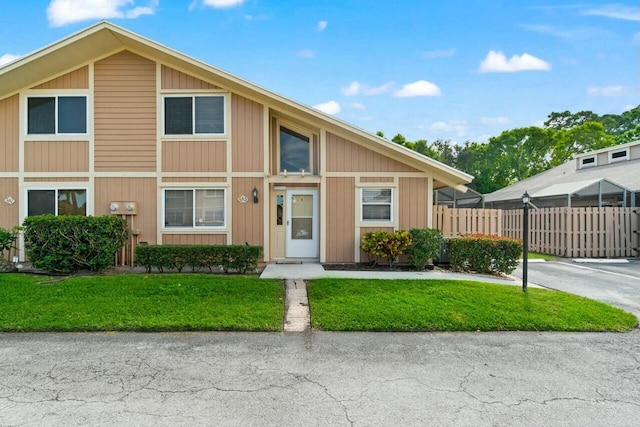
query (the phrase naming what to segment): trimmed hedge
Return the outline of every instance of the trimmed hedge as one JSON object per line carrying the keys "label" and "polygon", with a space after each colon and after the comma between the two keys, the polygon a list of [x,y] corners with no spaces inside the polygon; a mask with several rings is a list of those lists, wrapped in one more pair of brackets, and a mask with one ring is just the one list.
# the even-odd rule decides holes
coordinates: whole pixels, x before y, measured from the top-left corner
{"label": "trimmed hedge", "polygon": [[216,267],[220,268],[226,273],[233,271],[243,273],[256,269],[258,260],[262,258],[263,250],[262,246],[236,245],[137,245],[136,250],[136,263],[146,268],[149,273],[153,267],[162,272],[169,270],[176,270],[180,272],[187,266],[194,272],[207,268],[211,271]]}
{"label": "trimmed hedge", "polygon": [[418,270],[424,270],[431,260],[437,258],[443,241],[442,231],[438,229],[419,229],[415,228],[408,231],[409,232],[412,242],[410,247],[405,251],[409,257],[408,261],[409,264]]}
{"label": "trimmed hedge", "polygon": [[374,264],[378,264],[381,258],[387,259],[391,267],[400,255],[402,255],[411,244],[411,237],[407,231],[400,229],[391,233],[381,230],[377,230],[363,233],[360,248],[370,256],[374,258]]}
{"label": "trimmed hedge", "polygon": [[459,237],[447,239],[448,251],[451,267],[456,270],[474,270],[480,273],[499,273],[510,274],[517,267],[519,258],[522,251],[522,242],[514,239],[491,235],[467,235]]}
{"label": "trimmed hedge", "polygon": [[26,218],[23,224],[24,228],[24,241],[26,252],[33,266],[54,273],[72,273],[81,269],[88,269],[95,272],[113,266],[116,252],[122,248],[128,236],[127,224],[124,219],[114,216],[66,216],[40,215]]}

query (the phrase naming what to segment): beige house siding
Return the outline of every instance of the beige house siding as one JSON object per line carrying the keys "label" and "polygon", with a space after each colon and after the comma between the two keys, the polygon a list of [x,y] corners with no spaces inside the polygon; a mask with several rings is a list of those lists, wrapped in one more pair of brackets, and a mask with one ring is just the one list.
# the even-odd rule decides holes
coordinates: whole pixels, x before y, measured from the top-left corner
{"label": "beige house siding", "polygon": [[[231,207],[232,215],[232,242],[235,244],[241,244],[248,243],[251,245],[263,245],[264,229],[263,205],[266,195],[262,194],[263,182],[262,178],[233,178],[232,185]],[[252,190],[255,186],[259,191],[259,203],[253,203]],[[243,195],[248,198],[247,203],[240,203],[237,199]]]}
{"label": "beige house siding", "polygon": [[25,172],[87,172],[89,169],[89,143],[86,141],[26,141],[24,151]]}
{"label": "beige house siding", "polygon": [[630,160],[639,159],[640,159],[640,145],[637,145],[630,147]]}
{"label": "beige house siding", "polygon": [[327,132],[327,172],[418,172],[414,168],[380,154],[374,151],[361,146],[333,134]]}
{"label": "beige house siding", "polygon": [[182,183],[203,182],[225,182],[228,180],[224,177],[164,177],[161,182],[177,182]]}
{"label": "beige house siding", "polygon": [[51,80],[34,87],[33,89],[89,89],[89,78],[88,65],[81,68],[54,79]]}
{"label": "beige house siding", "polygon": [[394,177],[361,177],[360,180],[361,183],[393,183],[394,181]]}
{"label": "beige house siding", "polygon": [[427,205],[427,178],[399,178],[399,187],[399,228],[407,230],[414,228],[427,228],[427,223],[426,213]]}
{"label": "beige house siding", "polygon": [[171,90],[198,90],[219,89],[214,85],[179,71],[163,65],[161,68],[161,85],[162,89]]}
{"label": "beige house siding", "polygon": [[265,142],[264,137],[263,108],[261,104],[255,102],[235,94],[232,95],[231,110],[232,132],[233,139],[232,150],[232,168],[234,172],[259,172],[263,170],[264,152],[263,147]]}
{"label": "beige house siding", "polygon": [[326,247],[326,262],[354,262],[355,216],[355,182],[354,178],[327,178],[326,183],[326,188],[327,200],[320,203],[326,203],[326,234],[327,238]]}
{"label": "beige house siding", "polygon": [[16,95],[5,99],[0,100],[0,171],[5,172],[18,172],[19,140],[19,96]]}
{"label": "beige house siding", "polygon": [[163,172],[226,172],[226,141],[165,141],[162,143],[163,151],[162,160],[163,164],[162,168]]}
{"label": "beige house siding", "polygon": [[151,61],[127,51],[123,51],[95,63],[95,170],[99,172],[106,171],[156,171],[156,64]]}
{"label": "beige house siding", "polygon": [[[15,226],[19,225],[19,202],[18,204],[19,198],[18,179],[12,178],[0,178],[0,228],[11,229]],[[3,200],[10,197],[16,202],[12,204],[4,203]]]}
{"label": "beige house siding", "polygon": [[138,237],[138,241],[145,241],[151,244],[155,244],[156,240],[157,225],[157,208],[158,198],[157,183],[155,178],[124,178],[95,178],[95,206],[94,204],[95,215],[106,215],[110,213],[109,208],[110,202],[117,201],[129,201],[136,202],[137,206],[137,215],[135,216],[133,224],[135,229],[140,229],[141,233]]}
{"label": "beige house siding", "polygon": [[165,234],[162,238],[162,244],[172,244],[195,245],[193,244],[202,245],[222,245],[226,244],[226,234]]}
{"label": "beige house siding", "polygon": [[87,184],[83,186],[88,186],[88,177],[54,177],[56,178],[48,177],[28,177],[23,180],[28,183],[29,182],[82,182]]}

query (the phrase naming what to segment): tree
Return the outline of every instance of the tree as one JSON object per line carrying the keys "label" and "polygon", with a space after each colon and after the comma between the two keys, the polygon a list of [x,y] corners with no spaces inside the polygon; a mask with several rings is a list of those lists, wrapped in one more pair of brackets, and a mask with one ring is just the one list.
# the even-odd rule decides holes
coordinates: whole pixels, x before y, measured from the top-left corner
{"label": "tree", "polygon": [[570,160],[577,154],[595,150],[611,146],[616,144],[616,140],[614,136],[606,133],[603,123],[590,121],[574,127],[570,129],[563,129],[558,131],[553,134],[553,148],[551,154],[550,166],[556,166],[562,164]]}
{"label": "tree", "polygon": [[548,115],[548,120],[544,122],[544,127],[551,128],[556,130],[569,129],[589,121],[598,121],[599,117],[598,115],[590,111],[581,111],[575,114],[568,111],[562,112],[553,112]]}

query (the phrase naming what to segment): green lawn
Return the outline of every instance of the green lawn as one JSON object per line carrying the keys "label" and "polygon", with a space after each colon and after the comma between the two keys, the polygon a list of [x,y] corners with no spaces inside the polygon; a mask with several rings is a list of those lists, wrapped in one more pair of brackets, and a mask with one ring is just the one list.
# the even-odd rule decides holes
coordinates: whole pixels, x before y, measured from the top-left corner
{"label": "green lawn", "polygon": [[341,331],[498,331],[506,330],[549,331],[628,331],[638,324],[636,317],[622,310],[595,301],[565,293],[530,288],[528,293],[523,293],[520,287],[464,281],[418,280],[372,280],[320,279],[312,281],[308,287],[312,324],[315,329]]}
{"label": "green lawn", "polygon": [[0,331],[149,331],[220,330],[269,331],[282,331],[284,305],[283,300],[284,290],[281,280],[262,280],[254,276],[230,276],[193,274],[125,275],[61,278],[13,274],[0,274]]}
{"label": "green lawn", "polygon": [[[529,252],[528,255],[528,259],[542,259],[548,261],[552,261],[557,259],[558,258],[552,255],[539,253],[533,252]],[[522,253],[520,257],[522,260],[523,255]]]}

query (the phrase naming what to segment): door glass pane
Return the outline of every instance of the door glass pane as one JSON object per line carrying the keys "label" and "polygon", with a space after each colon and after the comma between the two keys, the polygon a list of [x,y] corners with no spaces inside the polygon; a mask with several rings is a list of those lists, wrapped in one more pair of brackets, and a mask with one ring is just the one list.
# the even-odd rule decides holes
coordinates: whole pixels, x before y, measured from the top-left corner
{"label": "door glass pane", "polygon": [[282,195],[276,195],[276,225],[283,225],[284,203],[284,196]]}
{"label": "door glass pane", "polygon": [[292,223],[291,232],[291,239],[298,240],[309,240],[313,239],[312,231],[312,218],[292,218],[291,223]]}
{"label": "door glass pane", "polygon": [[81,189],[75,190],[58,190],[58,215],[79,215],[86,216],[86,190]]}
{"label": "door glass pane", "polygon": [[302,217],[300,216],[308,217],[312,217],[313,213],[313,195],[297,195],[292,197],[292,217]]}
{"label": "door glass pane", "polygon": [[193,190],[165,190],[165,226],[170,227],[193,227]]}
{"label": "door glass pane", "polygon": [[193,134],[192,112],[193,104],[192,97],[167,97],[165,100],[165,135]]}
{"label": "door glass pane", "polygon": [[225,225],[224,196],[224,190],[220,189],[205,189],[201,190],[196,190],[196,208],[195,227],[221,227]]}
{"label": "door glass pane", "polygon": [[309,138],[281,126],[280,131],[280,170],[282,173],[285,169],[289,172],[297,173],[303,169],[307,172],[310,172],[310,149]]}
{"label": "door glass pane", "polygon": [[199,134],[201,133],[208,134],[222,134],[225,132],[224,125],[224,97],[220,96],[199,96],[195,98],[195,132]]}
{"label": "door glass pane", "polygon": [[58,97],[58,133],[72,133],[82,134],[86,133],[86,124],[87,120],[86,107],[86,97],[82,96],[76,96],[72,97]]}
{"label": "door glass pane", "polygon": [[28,216],[42,215],[47,214],[55,215],[55,190],[28,190],[27,198],[28,208]]}
{"label": "door glass pane", "polygon": [[28,134],[55,134],[55,97],[32,97],[28,99]]}

